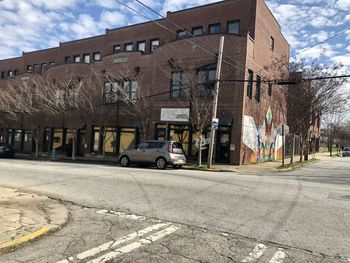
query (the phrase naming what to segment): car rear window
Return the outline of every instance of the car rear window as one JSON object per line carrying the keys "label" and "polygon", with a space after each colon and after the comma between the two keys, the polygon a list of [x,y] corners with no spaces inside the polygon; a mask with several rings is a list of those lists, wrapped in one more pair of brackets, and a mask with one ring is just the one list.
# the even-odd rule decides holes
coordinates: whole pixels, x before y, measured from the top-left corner
{"label": "car rear window", "polygon": [[183,150],[182,144],[177,142],[174,142],[172,143],[173,147],[173,152],[178,154],[182,154],[184,153]]}

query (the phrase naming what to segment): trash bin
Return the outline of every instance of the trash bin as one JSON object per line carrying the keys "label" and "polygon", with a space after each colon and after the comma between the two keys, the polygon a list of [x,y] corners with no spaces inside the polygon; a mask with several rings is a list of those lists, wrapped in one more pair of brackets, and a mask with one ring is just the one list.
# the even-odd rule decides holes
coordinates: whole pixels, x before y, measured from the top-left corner
{"label": "trash bin", "polygon": [[57,156],[57,152],[56,149],[52,149],[52,153],[51,158],[52,161],[56,160]]}

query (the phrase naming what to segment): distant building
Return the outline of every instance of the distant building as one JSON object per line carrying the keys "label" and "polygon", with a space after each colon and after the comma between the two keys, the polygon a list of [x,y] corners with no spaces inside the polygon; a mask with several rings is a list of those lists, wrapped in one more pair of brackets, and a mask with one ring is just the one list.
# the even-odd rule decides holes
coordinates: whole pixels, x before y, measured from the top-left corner
{"label": "distant building", "polygon": [[[146,137],[159,140],[170,139],[181,141],[189,157],[195,158],[198,151],[198,134],[188,118],[195,106],[186,98],[186,69],[191,70],[197,73],[198,86],[209,90],[215,77],[220,36],[225,35],[224,58],[220,87],[218,112],[219,124],[216,143],[215,161],[237,165],[281,158],[282,139],[276,130],[282,123],[286,123],[286,105],[281,88],[265,81],[288,76],[288,67],[290,46],[282,34],[280,26],[263,0],[228,0],[175,12],[168,12],[165,19],[108,30],[104,35],[64,43],[60,43],[59,47],[26,53],[19,57],[0,61],[0,89],[4,89],[9,78],[30,78],[37,74],[45,74],[56,80],[64,78],[67,72],[75,72],[83,78],[92,71],[99,72],[121,71],[123,76],[117,81],[131,98],[139,88],[146,94],[150,105],[150,118]],[[123,102],[117,103],[104,94],[106,103],[110,102],[111,111],[116,110],[116,116],[110,119],[102,131],[98,115],[83,118],[79,126],[71,127],[67,119],[51,118],[44,121],[45,131],[40,143],[41,150],[46,152],[55,147],[63,152],[71,150],[72,128],[79,129],[76,150],[80,156],[92,153],[100,154],[104,149],[107,154],[116,155],[126,148],[136,144],[139,140],[140,121],[127,114],[125,109],[131,106]],[[25,116],[21,120],[13,121],[2,128],[8,132],[8,141],[19,151],[33,151],[35,146],[28,121]],[[113,88],[105,83],[106,93],[113,93]],[[102,135],[103,131],[107,133],[105,143]],[[207,129],[203,136],[209,137]],[[207,126],[212,122],[208,117]]]}

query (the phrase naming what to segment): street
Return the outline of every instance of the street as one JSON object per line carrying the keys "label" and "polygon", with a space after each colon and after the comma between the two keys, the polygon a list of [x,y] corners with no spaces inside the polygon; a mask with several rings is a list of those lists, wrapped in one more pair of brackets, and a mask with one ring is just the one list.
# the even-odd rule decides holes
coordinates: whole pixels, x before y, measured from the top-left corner
{"label": "street", "polygon": [[0,257],[0,262],[204,262],[350,262],[350,163],[348,158],[331,158],[290,172],[251,175],[234,173],[206,172],[183,170],[163,170],[135,168],[123,168],[113,166],[15,160],[0,160],[0,186],[18,189],[23,192],[36,193],[60,200],[68,206],[70,217],[65,227],[11,253]]}

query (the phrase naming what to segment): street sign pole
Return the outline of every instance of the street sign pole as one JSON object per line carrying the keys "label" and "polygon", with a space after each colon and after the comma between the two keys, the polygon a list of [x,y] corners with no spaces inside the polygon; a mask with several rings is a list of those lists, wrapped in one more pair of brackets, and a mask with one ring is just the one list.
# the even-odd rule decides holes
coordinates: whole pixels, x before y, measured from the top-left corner
{"label": "street sign pole", "polygon": [[[217,113],[218,98],[219,92],[220,79],[221,73],[222,62],[224,43],[224,36],[221,36],[220,41],[219,53],[217,65],[216,79],[216,83],[214,92],[213,109],[212,122],[216,119]],[[215,129],[213,124],[213,122],[211,126],[210,139],[208,155],[208,160],[207,167],[211,169],[212,162],[214,145],[215,135]]]}

